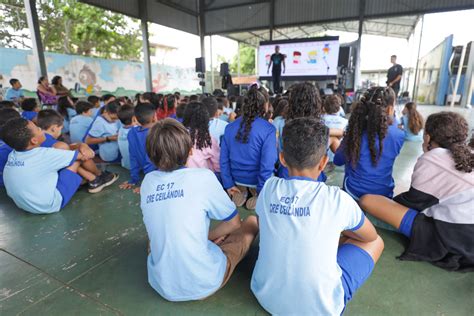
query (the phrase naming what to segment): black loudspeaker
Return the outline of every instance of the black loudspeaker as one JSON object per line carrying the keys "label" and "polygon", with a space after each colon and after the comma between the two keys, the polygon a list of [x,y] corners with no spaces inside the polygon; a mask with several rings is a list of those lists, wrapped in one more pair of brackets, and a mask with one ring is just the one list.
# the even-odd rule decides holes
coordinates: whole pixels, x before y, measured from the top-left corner
{"label": "black loudspeaker", "polygon": [[220,77],[225,76],[229,74],[229,64],[227,63],[221,63],[220,66]]}
{"label": "black loudspeaker", "polygon": [[350,61],[351,47],[346,46],[348,47],[340,47],[338,61],[338,67],[345,66],[343,67],[349,68],[350,65]]}
{"label": "black loudspeaker", "polygon": [[205,73],[205,59],[204,57],[200,57],[195,59],[195,71],[199,73]]}

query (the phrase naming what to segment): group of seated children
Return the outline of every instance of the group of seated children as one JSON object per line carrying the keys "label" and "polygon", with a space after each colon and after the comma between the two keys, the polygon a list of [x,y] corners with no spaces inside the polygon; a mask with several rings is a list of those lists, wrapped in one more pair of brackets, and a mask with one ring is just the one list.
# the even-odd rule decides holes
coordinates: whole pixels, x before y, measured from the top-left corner
{"label": "group of seated children", "polygon": [[[109,95],[103,97],[101,106],[82,101],[72,105],[76,114],[69,118],[70,144],[58,140],[63,131],[65,116],[73,111],[44,110],[37,113],[36,123],[20,117],[14,109],[2,109],[0,115],[0,164],[4,163],[3,180],[8,194],[19,207],[33,213],[55,212],[64,206],[82,182],[89,182],[89,192],[95,192],[114,182],[118,175],[100,171],[93,162],[94,152],[89,146],[97,146],[98,154],[103,161],[120,163],[130,171],[130,179],[119,186],[123,189],[133,189],[140,194],[144,221],[150,242],[148,261],[148,278],[151,285],[161,296],[171,301],[202,300],[223,287],[259,232],[260,236],[259,256],[252,276],[251,289],[266,311],[277,314],[341,314],[357,289],[367,280],[383,250],[383,242],[363,211],[392,226],[410,240],[402,259],[427,261],[449,270],[468,270],[474,268],[474,250],[464,243],[472,237],[474,223],[471,207],[474,195],[473,152],[466,144],[469,132],[466,119],[452,112],[442,112],[429,116],[423,133],[423,120],[414,103],[406,105],[401,123],[397,120],[394,109],[395,95],[391,88],[379,87],[371,88],[353,105],[349,121],[342,117],[342,100],[336,96],[329,96],[322,100],[316,87],[308,82],[291,86],[286,95],[271,99],[263,87],[254,84],[245,96],[229,100],[222,98],[145,93],[137,96],[136,105]],[[399,155],[408,131],[414,135],[423,134],[423,154],[416,164],[410,191],[392,199],[395,185],[392,174],[395,159]],[[342,189],[326,185],[324,172],[330,153],[334,153],[334,165],[344,165],[345,173]],[[236,208],[244,205],[257,213],[242,222]],[[38,187],[32,178],[43,178],[45,185]],[[210,231],[210,219],[222,221]]]}

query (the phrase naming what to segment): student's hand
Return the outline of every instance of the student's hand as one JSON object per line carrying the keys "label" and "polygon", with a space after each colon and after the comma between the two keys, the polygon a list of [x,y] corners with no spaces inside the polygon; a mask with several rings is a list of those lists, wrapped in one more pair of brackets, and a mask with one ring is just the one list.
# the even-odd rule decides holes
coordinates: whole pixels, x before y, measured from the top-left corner
{"label": "student's hand", "polygon": [[140,194],[140,187],[137,187],[133,189],[133,193],[138,194]]}
{"label": "student's hand", "polygon": [[211,241],[217,245],[221,245],[229,235],[226,235],[222,236]]}
{"label": "student's hand", "polygon": [[109,141],[117,141],[118,137],[118,135],[114,135],[112,136],[108,136]]}
{"label": "student's hand", "polygon": [[126,180],[125,182],[124,182],[121,184],[119,186],[120,189],[130,189],[134,188],[135,185],[127,182]]}
{"label": "student's hand", "polygon": [[232,187],[228,189],[227,188],[227,193],[231,196],[232,196],[237,193],[237,194],[242,192],[235,186],[234,186]]}
{"label": "student's hand", "polygon": [[82,160],[86,160],[93,159],[95,155],[95,152],[86,144],[80,144],[78,148],[78,151],[82,154],[83,158]]}

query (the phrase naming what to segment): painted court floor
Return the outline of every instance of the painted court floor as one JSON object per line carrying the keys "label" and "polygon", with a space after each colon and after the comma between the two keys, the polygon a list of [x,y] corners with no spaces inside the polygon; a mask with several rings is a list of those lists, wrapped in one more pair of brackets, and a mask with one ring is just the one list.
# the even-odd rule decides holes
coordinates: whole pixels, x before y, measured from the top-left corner
{"label": "painted court floor", "polygon": [[[49,216],[31,215],[16,208],[6,195],[4,190],[0,190],[0,315],[220,315],[262,315],[266,312],[261,308],[249,289],[251,274],[258,250],[258,243],[254,243],[248,256],[237,268],[229,283],[216,294],[203,301],[180,303],[167,302],[151,289],[147,282],[146,265],[146,235],[139,206],[139,197],[130,191],[120,191],[118,185],[94,195],[81,191],[76,194],[68,206],[61,212]],[[474,315],[474,273],[448,272],[426,263],[401,261],[395,258],[401,254],[405,240],[395,233],[378,229],[385,242],[385,250],[370,279],[357,293],[346,309],[345,315]],[[406,143],[395,165],[394,172],[398,192],[408,189],[412,169],[421,151],[421,143]],[[343,171],[337,169],[329,175],[329,184],[341,185]],[[127,178],[127,173],[121,168],[113,166],[107,168],[120,173],[119,183]],[[425,116],[442,108],[422,107],[421,111]],[[469,119],[472,128],[474,111],[459,110]],[[241,215],[245,217],[249,212],[241,209]]]}

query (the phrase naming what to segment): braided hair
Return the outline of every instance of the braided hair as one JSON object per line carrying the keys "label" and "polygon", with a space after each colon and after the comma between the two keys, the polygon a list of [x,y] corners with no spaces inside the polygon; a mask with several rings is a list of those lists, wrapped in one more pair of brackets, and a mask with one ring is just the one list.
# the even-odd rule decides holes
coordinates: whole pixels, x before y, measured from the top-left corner
{"label": "braided hair", "polygon": [[450,151],[455,164],[455,168],[459,171],[462,171],[468,173],[472,172],[474,165],[474,154],[471,149],[467,144],[469,132],[468,124],[465,118],[459,114],[454,112],[448,112],[444,111],[430,115],[426,122],[425,133],[430,136],[430,143],[428,146],[429,149],[431,142],[435,142],[439,147],[447,149]]}
{"label": "braided hair", "polygon": [[294,84],[289,90],[289,96],[288,100],[289,104],[288,115],[288,120],[303,117],[320,118],[322,111],[322,103],[320,95],[318,89],[312,84],[308,82]]}
{"label": "braided hair", "polygon": [[199,102],[190,102],[186,107],[184,113],[183,120],[183,124],[189,131],[191,138],[192,142],[196,147],[199,150],[209,147],[210,149],[212,146],[211,137],[209,131],[209,115],[206,106]]}
{"label": "braided hair", "polygon": [[242,143],[247,143],[249,139],[249,135],[252,127],[252,124],[257,117],[265,115],[265,105],[266,101],[265,97],[256,87],[252,87],[248,92],[243,104],[242,111],[242,118],[239,129],[236,136],[236,140]]}
{"label": "braided hair", "polygon": [[[363,132],[367,133],[370,154],[372,165],[376,166],[383,152],[383,141],[387,134],[388,128],[392,121],[388,113],[388,107],[393,106],[394,94],[392,88],[374,87],[366,91],[354,108],[349,119],[348,130],[344,140],[347,145],[345,151],[348,161],[354,166],[359,162]],[[376,141],[378,138],[378,148],[376,148]]]}

